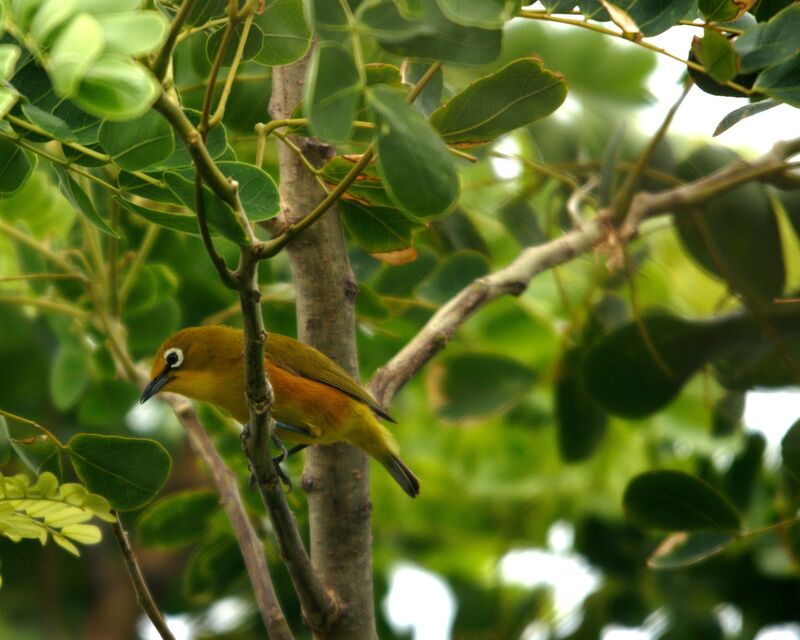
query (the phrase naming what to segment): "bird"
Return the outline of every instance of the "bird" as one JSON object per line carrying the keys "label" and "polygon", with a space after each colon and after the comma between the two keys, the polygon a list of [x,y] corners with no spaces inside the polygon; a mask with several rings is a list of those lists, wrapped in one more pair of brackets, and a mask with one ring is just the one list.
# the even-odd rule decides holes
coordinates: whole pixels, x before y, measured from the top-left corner
{"label": "bird", "polygon": [[[392,434],[377,418],[396,422],[350,374],[320,351],[293,338],[271,332],[266,335],[264,351],[266,370],[274,392],[272,415],[276,422],[276,433],[282,439],[298,444],[290,454],[307,446],[345,441],[361,449],[377,460],[412,499],[419,494],[420,482],[399,457],[397,444]],[[143,403],[161,391],[168,391],[217,406],[244,425],[250,420],[245,391],[244,334],[242,330],[223,325],[184,328],[165,340],[156,353],[151,370],[150,380],[139,400]]]}

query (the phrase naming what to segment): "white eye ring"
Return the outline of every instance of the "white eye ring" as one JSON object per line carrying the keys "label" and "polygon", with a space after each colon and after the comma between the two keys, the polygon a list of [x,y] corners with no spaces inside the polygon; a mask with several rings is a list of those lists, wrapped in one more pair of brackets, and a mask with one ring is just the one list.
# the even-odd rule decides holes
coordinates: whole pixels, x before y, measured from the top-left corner
{"label": "white eye ring", "polygon": [[[170,368],[176,368],[180,367],[184,360],[184,356],[182,350],[176,347],[174,347],[167,350],[164,355],[164,359]],[[169,363],[169,357],[175,353],[176,358],[174,363]]]}

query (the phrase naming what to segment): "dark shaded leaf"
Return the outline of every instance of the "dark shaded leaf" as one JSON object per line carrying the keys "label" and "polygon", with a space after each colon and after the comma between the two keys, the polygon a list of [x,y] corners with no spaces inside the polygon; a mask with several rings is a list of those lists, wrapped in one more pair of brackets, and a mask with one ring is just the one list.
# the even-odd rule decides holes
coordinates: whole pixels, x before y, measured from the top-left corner
{"label": "dark shaded leaf", "polygon": [[311,32],[304,15],[303,0],[275,0],[269,2],[261,15],[257,14],[254,21],[261,29],[263,33],[263,46],[254,59],[259,64],[270,66],[286,65],[303,57],[310,45]]}
{"label": "dark shaded leaf", "polygon": [[[776,218],[766,189],[760,183],[750,183],[719,195],[702,207],[675,215],[677,229],[682,242],[688,251],[703,268],[726,281],[731,289],[767,301],[779,296],[783,289],[785,277],[782,247]],[[687,181],[698,179],[739,160],[739,156],[729,150],[719,147],[706,146],[700,148],[677,167],[677,175]]]}
{"label": "dark shaded leaf", "polygon": [[741,72],[746,73],[765,68],[782,62],[797,54],[798,50],[798,33],[800,33],[800,6],[794,5],[787,8],[771,18],[767,23],[758,24],[746,30],[740,37],[736,38],[734,45],[741,62]]}
{"label": "dark shaded leaf", "polygon": [[687,473],[673,470],[658,470],[643,473],[632,479],[626,488],[623,503],[627,516],[641,526],[672,531],[693,531],[714,530],[736,535],[741,526],[741,518],[734,506],[718,491],[700,479]]}
{"label": "dark shaded leaf", "polygon": [[30,176],[37,163],[36,156],[30,155],[20,147],[6,140],[0,140],[0,198],[9,196],[20,190]]}
{"label": "dark shaded leaf", "polygon": [[608,419],[604,410],[597,404],[586,390],[581,365],[584,349],[579,346],[566,350],[563,354],[556,374],[554,390],[555,394],[555,411],[559,451],[563,460],[567,462],[578,462],[589,458],[601,442],[606,430]]}
{"label": "dark shaded leaf", "polygon": [[800,108],[800,52],[788,61],[769,68],[760,74],[754,85],[754,89],[768,96],[796,107]]}
{"label": "dark shaded leaf", "polygon": [[458,180],[450,153],[440,138],[420,113],[407,104],[400,94],[385,86],[379,85],[368,89],[368,104],[376,123],[376,146],[378,154],[378,170],[391,198],[397,206],[415,218],[424,219],[447,212],[454,205],[458,195]]}
{"label": "dark shaded leaf", "polygon": [[367,253],[375,253],[395,251],[411,246],[413,232],[423,226],[409,218],[395,208],[378,206],[369,206],[353,200],[342,200],[337,204],[345,226],[356,241]]}

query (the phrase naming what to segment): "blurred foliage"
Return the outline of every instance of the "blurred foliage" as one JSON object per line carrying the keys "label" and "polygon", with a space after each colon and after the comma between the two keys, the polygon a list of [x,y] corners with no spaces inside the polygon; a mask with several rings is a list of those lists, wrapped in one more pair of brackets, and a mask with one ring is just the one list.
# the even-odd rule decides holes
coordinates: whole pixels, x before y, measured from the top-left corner
{"label": "blurred foliage", "polygon": [[[454,638],[519,638],[535,622],[553,637],[597,638],[608,625],[639,626],[656,614],[667,617],[662,638],[723,638],[719,608],[732,606],[743,618],[738,638],[752,638],[763,626],[797,620],[799,531],[791,526],[800,494],[800,428],[796,423],[783,440],[779,465],[762,438],[742,427],[744,396],[754,388],[796,385],[800,352],[796,308],[772,303],[800,288],[800,200],[791,179],[780,188],[750,182],[697,209],[649,224],[616,265],[588,253],[536,277],[521,295],[497,300],[467,320],[444,351],[401,391],[391,409],[404,459],[422,480],[422,496],[411,504],[382,470],[372,477],[376,603],[384,600],[393,568],[406,561],[442,576],[456,598]],[[238,302],[219,280],[195,229],[192,158],[151,105],[158,82],[141,61],[161,46],[179,3],[96,0],[81,4],[3,0],[0,103],[0,411],[0,479],[62,492],[79,480],[122,513],[157,599],[168,615],[191,615],[202,638],[263,638],[255,606],[247,609],[235,630],[215,631],[207,612],[224,597],[252,598],[238,548],[206,475],[165,405],[136,406],[137,391],[118,355],[121,347],[146,368],[161,341],[179,327],[220,322],[239,325]],[[524,248],[556,238],[576,225],[567,212],[587,219],[611,199],[648,140],[622,126],[652,99],[646,86],[655,54],[608,34],[609,15],[599,2],[544,2],[547,11],[522,9],[518,1],[271,0],[253,21],[220,125],[210,132],[206,148],[224,174],[235,178],[250,221],[264,221],[279,213],[277,137],[268,138],[260,167],[254,166],[270,99],[271,68],[303,57],[314,33],[321,43],[313,55],[306,99],[285,131],[310,132],[341,145],[318,176],[330,187],[344,178],[371,142],[379,155],[344,195],[340,209],[360,290],[356,310],[361,372],[365,381],[412,337],[437,309],[471,281],[506,266]],[[93,637],[93,624],[114,624],[114,638],[134,637],[137,614],[122,563],[109,538],[84,550],[82,561],[18,537],[41,537],[32,535],[0,535],[0,636],[21,638]],[[797,3],[761,0],[740,17],[742,2],[614,3],[650,37],[686,17],[737,21],[729,32],[717,22],[684,55],[706,67],[691,73],[702,91],[741,95],[741,85],[756,87],[751,104],[728,115],[725,127],[782,101],[797,106]],[[565,632],[552,592],[533,574],[528,588],[504,579],[498,565],[511,550],[546,549],[554,522],[575,531],[568,554],[596,570],[601,578]],[[222,40],[227,2],[195,2],[175,51],[171,78],[188,119],[199,123],[209,73]],[[306,637],[298,607],[249,481],[236,426],[211,407],[199,407],[203,423],[237,478],[261,534],[277,590],[297,637]],[[741,158],[732,151],[672,138],[659,142],[641,184],[654,192],[706,175]],[[263,309],[268,330],[295,336],[294,293],[285,254],[260,267]],[[246,235],[231,209],[207,191],[208,215],[220,253],[232,264]],[[445,61],[412,107],[403,96],[430,68],[431,60]],[[297,487],[288,497],[303,532],[309,526],[305,498]],[[219,100],[233,58],[228,51],[212,97]],[[380,637],[398,636],[378,606]],[[302,454],[284,464],[292,479],[302,474]],[[104,619],[115,597],[127,612]],[[511,175],[500,174],[500,160],[514,163]]]}

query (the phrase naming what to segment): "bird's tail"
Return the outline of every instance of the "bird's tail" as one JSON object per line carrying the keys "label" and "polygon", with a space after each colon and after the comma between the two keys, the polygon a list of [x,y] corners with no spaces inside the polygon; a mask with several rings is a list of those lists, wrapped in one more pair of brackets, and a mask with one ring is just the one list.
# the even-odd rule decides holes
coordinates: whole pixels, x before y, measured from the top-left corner
{"label": "bird's tail", "polygon": [[414,498],[419,494],[420,488],[419,480],[407,466],[395,455],[389,455],[380,460],[393,478],[410,497]]}

